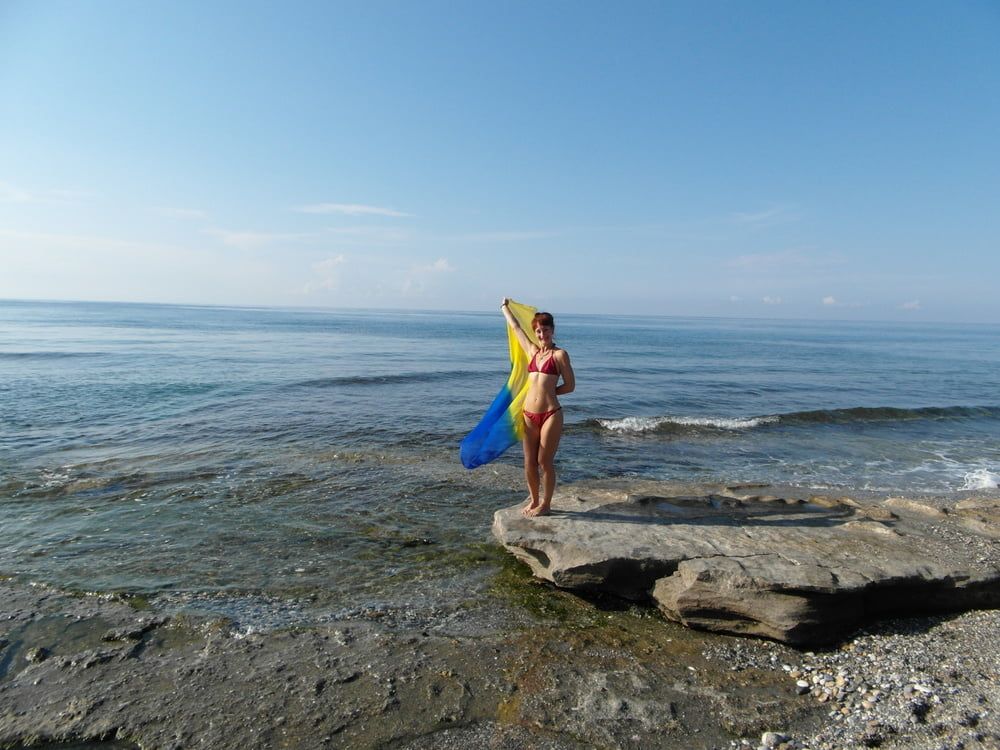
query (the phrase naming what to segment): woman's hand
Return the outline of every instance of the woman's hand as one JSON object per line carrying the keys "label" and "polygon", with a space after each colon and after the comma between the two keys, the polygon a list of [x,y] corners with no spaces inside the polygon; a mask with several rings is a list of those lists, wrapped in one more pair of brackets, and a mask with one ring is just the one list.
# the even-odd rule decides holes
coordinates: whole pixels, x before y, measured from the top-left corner
{"label": "woman's hand", "polygon": [[505,298],[502,298],[501,306],[500,304],[501,309],[508,307],[510,300],[510,298],[504,297]]}

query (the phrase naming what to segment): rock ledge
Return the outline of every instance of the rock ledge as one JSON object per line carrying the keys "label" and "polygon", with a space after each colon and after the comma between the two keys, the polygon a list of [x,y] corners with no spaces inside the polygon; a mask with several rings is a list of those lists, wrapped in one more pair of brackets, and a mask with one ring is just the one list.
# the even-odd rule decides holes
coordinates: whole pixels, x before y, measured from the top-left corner
{"label": "rock ledge", "polygon": [[840,639],[863,621],[884,616],[1000,606],[1000,498],[965,500],[951,507],[919,500],[896,498],[874,501],[819,496],[787,497],[759,493],[766,488],[721,487],[697,488],[645,483],[618,488],[584,485],[567,486],[555,497],[550,517],[523,519],[519,506],[496,511],[493,530],[500,543],[531,567],[534,574],[563,588],[604,592],[635,600],[652,599],[667,617],[692,627],[737,634],[762,636],[797,645],[826,643]]}

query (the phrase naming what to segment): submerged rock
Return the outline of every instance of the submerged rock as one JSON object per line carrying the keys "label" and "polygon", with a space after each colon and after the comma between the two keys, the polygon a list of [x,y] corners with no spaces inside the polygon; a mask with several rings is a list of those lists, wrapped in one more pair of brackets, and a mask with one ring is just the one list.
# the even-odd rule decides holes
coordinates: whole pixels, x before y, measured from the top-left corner
{"label": "submerged rock", "polygon": [[35,647],[27,650],[25,654],[25,660],[29,663],[37,664],[42,662],[50,656],[50,652],[47,648],[41,647]]}
{"label": "submerged rock", "polygon": [[667,617],[689,626],[730,633],[763,636],[795,645],[837,641],[864,620],[895,614],[1000,606],[1000,546],[997,540],[997,500],[982,501],[956,512],[917,500],[891,499],[881,502],[829,497],[786,498],[768,494],[745,494],[744,488],[713,488],[697,492],[668,485],[645,484],[643,495],[601,486],[569,486],[554,498],[551,516],[524,519],[519,506],[495,512],[493,530],[500,543],[530,566],[535,575],[562,588],[603,592],[634,600],[652,599]]}

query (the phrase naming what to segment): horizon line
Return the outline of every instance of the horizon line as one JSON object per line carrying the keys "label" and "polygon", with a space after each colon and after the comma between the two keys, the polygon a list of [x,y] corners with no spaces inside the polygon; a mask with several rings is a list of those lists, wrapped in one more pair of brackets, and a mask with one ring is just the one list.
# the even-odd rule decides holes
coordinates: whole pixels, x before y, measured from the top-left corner
{"label": "horizon line", "polygon": [[[226,310],[252,310],[334,312],[361,312],[467,314],[485,315],[491,313],[488,309],[408,308],[345,306],[341,307],[321,306],[245,304],[110,300],[0,297],[0,304],[6,303],[123,305],[213,309]],[[566,311],[558,315],[627,318],[665,318],[711,320],[739,320],[781,322],[824,323],[883,323],[907,325],[960,325],[994,327],[1000,326],[1000,322],[990,322],[959,320],[925,320],[820,318],[747,316],[705,315],[666,313],[620,313]]]}

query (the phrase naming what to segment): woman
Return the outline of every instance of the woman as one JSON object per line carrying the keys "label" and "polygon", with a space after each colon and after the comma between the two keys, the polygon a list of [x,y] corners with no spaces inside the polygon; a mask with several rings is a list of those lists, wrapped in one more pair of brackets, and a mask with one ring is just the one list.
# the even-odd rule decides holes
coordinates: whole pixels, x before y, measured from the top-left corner
{"label": "woman", "polygon": [[[554,344],[554,321],[551,313],[541,312],[534,316],[532,326],[539,344],[535,346],[508,308],[509,298],[504,298],[500,309],[530,360],[528,369],[529,387],[523,407],[525,430],[523,441],[525,476],[530,495],[529,500],[522,512],[527,516],[543,516],[549,513],[555,485],[554,459],[562,433],[563,413],[557,397],[575,390],[575,378],[568,353]],[[544,485],[540,496],[540,484]]]}

